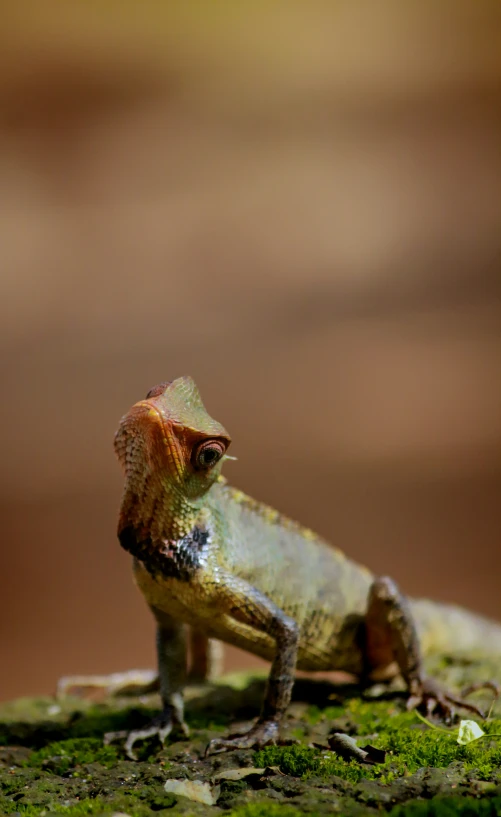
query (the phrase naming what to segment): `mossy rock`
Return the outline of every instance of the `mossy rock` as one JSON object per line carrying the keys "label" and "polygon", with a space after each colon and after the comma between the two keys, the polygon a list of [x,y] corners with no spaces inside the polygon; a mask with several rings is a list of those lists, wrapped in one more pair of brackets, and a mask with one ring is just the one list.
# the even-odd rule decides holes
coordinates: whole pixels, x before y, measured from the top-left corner
{"label": "mossy rock", "polygon": [[[144,699],[119,698],[97,703],[70,697],[59,703],[50,698],[22,699],[0,706],[0,814],[47,815],[128,814],[132,817],[165,813],[193,815],[226,814],[230,817],[292,817],[338,813],[344,815],[388,814],[392,817],[448,817],[452,815],[487,817],[501,814],[501,737],[501,704],[497,702],[488,721],[480,724],[488,736],[466,746],[457,744],[457,728],[439,732],[405,709],[405,697],[398,688],[370,690],[361,697],[358,689],[335,687],[324,681],[299,679],[283,731],[285,745],[264,747],[261,751],[240,750],[204,758],[208,740],[257,715],[264,688],[263,676],[227,676],[221,683],[187,690],[187,720],[191,728],[191,738],[172,741],[162,750],[153,739],[141,747],[138,763],[127,760],[120,744],[103,747],[103,732],[141,727],[159,707],[157,696]],[[439,680],[457,689],[475,680],[496,678],[496,660],[469,655],[455,661],[440,655],[428,667]],[[345,760],[325,748],[332,729],[352,735],[360,746],[367,744],[386,751],[385,762],[374,765]],[[164,790],[166,779],[201,781],[215,805],[208,805]],[[474,701],[488,710],[492,697],[489,692],[478,694]]]}

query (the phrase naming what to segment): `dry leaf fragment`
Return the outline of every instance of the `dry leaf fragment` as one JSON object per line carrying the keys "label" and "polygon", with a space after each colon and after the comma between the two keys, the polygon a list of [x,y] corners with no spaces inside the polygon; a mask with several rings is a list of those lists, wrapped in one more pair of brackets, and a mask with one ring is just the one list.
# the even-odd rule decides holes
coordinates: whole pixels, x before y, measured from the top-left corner
{"label": "dry leaf fragment", "polygon": [[356,740],[352,737],[343,733],[336,732],[329,736],[328,741],[330,749],[335,752],[346,760],[356,759],[360,762],[375,764],[383,763],[386,756],[386,752],[369,745],[362,748],[357,745]]}
{"label": "dry leaf fragment", "polygon": [[243,779],[250,776],[255,775],[261,776],[265,773],[265,768],[246,767],[244,768],[232,769],[223,771],[216,774],[213,778],[214,781],[226,780],[230,780],[234,781]]}
{"label": "dry leaf fragment", "polygon": [[212,781],[217,782],[224,780],[229,780],[233,781],[240,780],[253,776],[264,777],[275,775],[283,775],[278,766],[268,766],[263,768],[251,767],[246,767],[222,771],[213,776]]}
{"label": "dry leaf fragment", "polygon": [[192,781],[184,779],[169,779],[164,785],[165,791],[177,795],[183,796],[191,800],[205,804],[210,806],[215,805],[220,793],[220,786],[211,787],[209,784],[199,780]]}
{"label": "dry leaf fragment", "polygon": [[385,762],[386,756],[386,751],[372,746],[373,745],[367,745],[360,748],[368,754],[364,762],[368,763],[377,764],[381,764]]}

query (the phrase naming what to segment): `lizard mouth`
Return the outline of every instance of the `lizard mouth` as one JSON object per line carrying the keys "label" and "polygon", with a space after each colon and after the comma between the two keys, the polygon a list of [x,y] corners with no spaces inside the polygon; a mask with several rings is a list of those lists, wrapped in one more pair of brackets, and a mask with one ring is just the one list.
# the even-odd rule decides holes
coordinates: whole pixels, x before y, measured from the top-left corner
{"label": "lizard mouth", "polygon": [[145,419],[149,426],[148,442],[150,449],[150,456],[164,465],[172,475],[173,472],[177,478],[181,479],[183,475],[182,458],[182,454],[180,446],[172,427],[172,423],[166,420],[160,409],[151,402],[151,398],[138,404],[144,408],[147,414]]}
{"label": "lizard mouth", "polygon": [[165,469],[173,479],[181,479],[183,474],[181,447],[172,428],[172,423],[167,420],[158,406],[149,398],[136,403],[123,419],[115,436],[115,450],[120,461],[127,471],[131,462],[137,461],[138,447],[142,448],[151,467]]}

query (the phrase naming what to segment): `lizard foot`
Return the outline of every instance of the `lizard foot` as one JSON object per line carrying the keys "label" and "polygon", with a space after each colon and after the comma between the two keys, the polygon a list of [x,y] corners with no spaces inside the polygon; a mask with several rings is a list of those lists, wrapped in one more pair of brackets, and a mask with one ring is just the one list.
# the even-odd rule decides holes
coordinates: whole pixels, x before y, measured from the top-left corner
{"label": "lizard foot", "polygon": [[[465,701],[463,697],[454,696],[430,678],[425,678],[411,684],[409,700],[407,702],[407,709],[411,710],[417,708],[424,709],[427,716],[436,714],[447,723],[452,723],[456,708],[469,711],[483,719],[485,715],[479,707]],[[475,685],[475,690],[483,686],[488,686],[492,688],[490,684]],[[470,694],[471,689],[462,694]]]}
{"label": "lizard foot", "polygon": [[226,739],[213,739],[208,745],[204,756],[237,749],[260,748],[266,745],[276,743],[279,730],[279,724],[274,720],[259,721],[247,732],[243,734],[231,736]]}
{"label": "lizard foot", "polygon": [[57,683],[56,698],[62,698],[78,691],[84,693],[94,689],[104,691],[108,696],[129,695],[141,696],[159,690],[158,672],[151,670],[131,670],[103,676],[98,675],[88,676],[66,676],[59,679]]}
{"label": "lizard foot", "polygon": [[172,731],[174,725],[180,730],[186,738],[190,732],[184,721],[174,724],[170,708],[154,718],[147,724],[143,728],[131,731],[124,730],[113,732],[109,732],[104,735],[104,744],[107,745],[118,740],[125,740],[124,749],[127,757],[133,760],[138,760],[137,756],[134,751],[134,746],[138,741],[142,741],[157,735],[163,749],[166,739]]}
{"label": "lizard foot", "polygon": [[461,694],[463,698],[478,690],[483,689],[488,689],[492,691],[494,696],[494,702],[501,694],[501,685],[494,681],[486,681],[484,682],[477,682],[470,685],[463,689]]}

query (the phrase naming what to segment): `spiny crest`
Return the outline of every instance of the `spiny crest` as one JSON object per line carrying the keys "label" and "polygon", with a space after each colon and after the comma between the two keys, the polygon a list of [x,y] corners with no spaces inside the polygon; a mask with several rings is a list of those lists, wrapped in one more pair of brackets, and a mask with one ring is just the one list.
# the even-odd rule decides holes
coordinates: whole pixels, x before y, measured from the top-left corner
{"label": "spiny crest", "polygon": [[162,392],[153,398],[158,409],[162,412],[164,419],[178,425],[191,429],[205,435],[216,437],[220,436],[225,437],[229,436],[224,427],[210,416],[205,409],[198,390],[192,378],[188,376],[184,376],[166,384]]}

